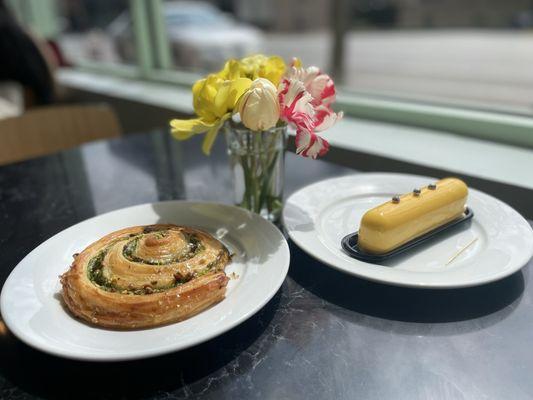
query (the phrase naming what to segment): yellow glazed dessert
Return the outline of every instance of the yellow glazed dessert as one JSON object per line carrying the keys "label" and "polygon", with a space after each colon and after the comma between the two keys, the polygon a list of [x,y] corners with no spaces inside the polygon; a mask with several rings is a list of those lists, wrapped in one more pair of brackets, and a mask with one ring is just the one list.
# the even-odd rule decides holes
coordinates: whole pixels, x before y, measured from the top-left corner
{"label": "yellow glazed dessert", "polygon": [[416,189],[411,193],[400,196],[395,196],[392,200],[378,206],[366,212],[362,218],[359,230],[358,247],[365,252],[375,254],[387,253],[412,240],[440,226],[459,218],[463,215],[468,194],[468,189],[465,183],[455,178],[446,178],[421,189]]}

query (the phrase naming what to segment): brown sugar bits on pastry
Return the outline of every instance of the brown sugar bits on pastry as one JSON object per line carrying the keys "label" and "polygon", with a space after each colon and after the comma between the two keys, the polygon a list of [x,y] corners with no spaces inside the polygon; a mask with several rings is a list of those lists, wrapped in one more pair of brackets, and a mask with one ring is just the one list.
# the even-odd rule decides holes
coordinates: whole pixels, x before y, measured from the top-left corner
{"label": "brown sugar bits on pastry", "polygon": [[228,280],[223,269],[230,261],[229,252],[223,244],[204,231],[188,227],[166,224],[127,228],[111,233],[89,246],[75,257],[72,266],[61,278],[63,298],[71,312],[76,316],[99,326],[124,329],[150,327],[183,320],[198,313],[224,298]]}

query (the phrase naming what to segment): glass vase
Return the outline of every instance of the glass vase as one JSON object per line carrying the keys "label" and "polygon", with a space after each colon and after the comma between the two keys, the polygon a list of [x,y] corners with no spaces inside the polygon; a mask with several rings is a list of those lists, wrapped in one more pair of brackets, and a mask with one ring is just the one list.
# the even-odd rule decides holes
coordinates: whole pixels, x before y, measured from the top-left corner
{"label": "glass vase", "polygon": [[264,131],[252,131],[241,125],[231,121],[225,124],[224,129],[227,144],[229,160],[233,176],[235,204],[239,206],[259,214],[271,222],[277,223],[281,217],[284,180],[284,158],[287,140],[287,129],[286,125],[274,127]]}

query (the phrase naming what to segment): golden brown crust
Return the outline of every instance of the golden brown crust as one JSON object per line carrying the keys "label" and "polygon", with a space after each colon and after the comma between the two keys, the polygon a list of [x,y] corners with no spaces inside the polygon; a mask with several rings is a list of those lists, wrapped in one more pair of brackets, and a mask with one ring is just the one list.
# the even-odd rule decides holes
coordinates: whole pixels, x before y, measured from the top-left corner
{"label": "golden brown crust", "polygon": [[228,279],[223,270],[230,260],[229,252],[224,245],[207,233],[197,229],[168,224],[132,227],[113,232],[92,244],[75,257],[70,269],[61,278],[65,303],[74,315],[98,326],[123,329],[144,328],[184,320],[198,313],[224,298]]}

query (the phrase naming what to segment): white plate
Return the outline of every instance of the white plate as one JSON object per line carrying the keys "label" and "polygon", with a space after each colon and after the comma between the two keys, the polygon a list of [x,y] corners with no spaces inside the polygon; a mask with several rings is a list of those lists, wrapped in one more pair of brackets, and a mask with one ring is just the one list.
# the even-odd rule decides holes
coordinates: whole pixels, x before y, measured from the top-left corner
{"label": "white plate", "polygon": [[[158,355],[186,348],[205,341],[225,332],[253,315],[271,299],[280,287],[288,271],[290,256],[287,242],[276,227],[259,216],[236,207],[217,204],[174,201],[140,205],[115,211],[95,217],[68,228],[44,242],[25,257],[10,274],[3,288],[0,303],[3,319],[11,331],[24,342],[47,353],[74,359],[87,360],[126,360]],[[235,271],[238,277],[230,280],[225,299],[207,310],[185,321],[156,328],[132,331],[114,331],[91,326],[73,318],[63,307],[61,302],[59,276],[72,263],[72,255],[106,234],[124,227],[165,222],[198,227],[211,233],[225,244],[236,256],[226,270],[229,276]]]}
{"label": "white plate", "polygon": [[[290,237],[298,246],[315,258],[327,265],[353,275],[375,281],[402,286],[436,288],[452,288],[473,286],[497,280],[509,275],[523,267],[533,255],[533,231],[527,221],[517,212],[509,206],[493,197],[473,189],[469,190],[468,205],[474,212],[472,223],[456,229],[416,249],[376,265],[351,258],[342,251],[340,242],[345,235],[358,230],[360,219],[367,210],[390,199],[394,195],[409,192],[415,188],[435,182],[435,178],[400,174],[366,173],[322,181],[308,186],[296,192],[287,200],[283,214],[284,223]],[[451,257],[475,238],[478,240],[452,262],[446,266]]]}

